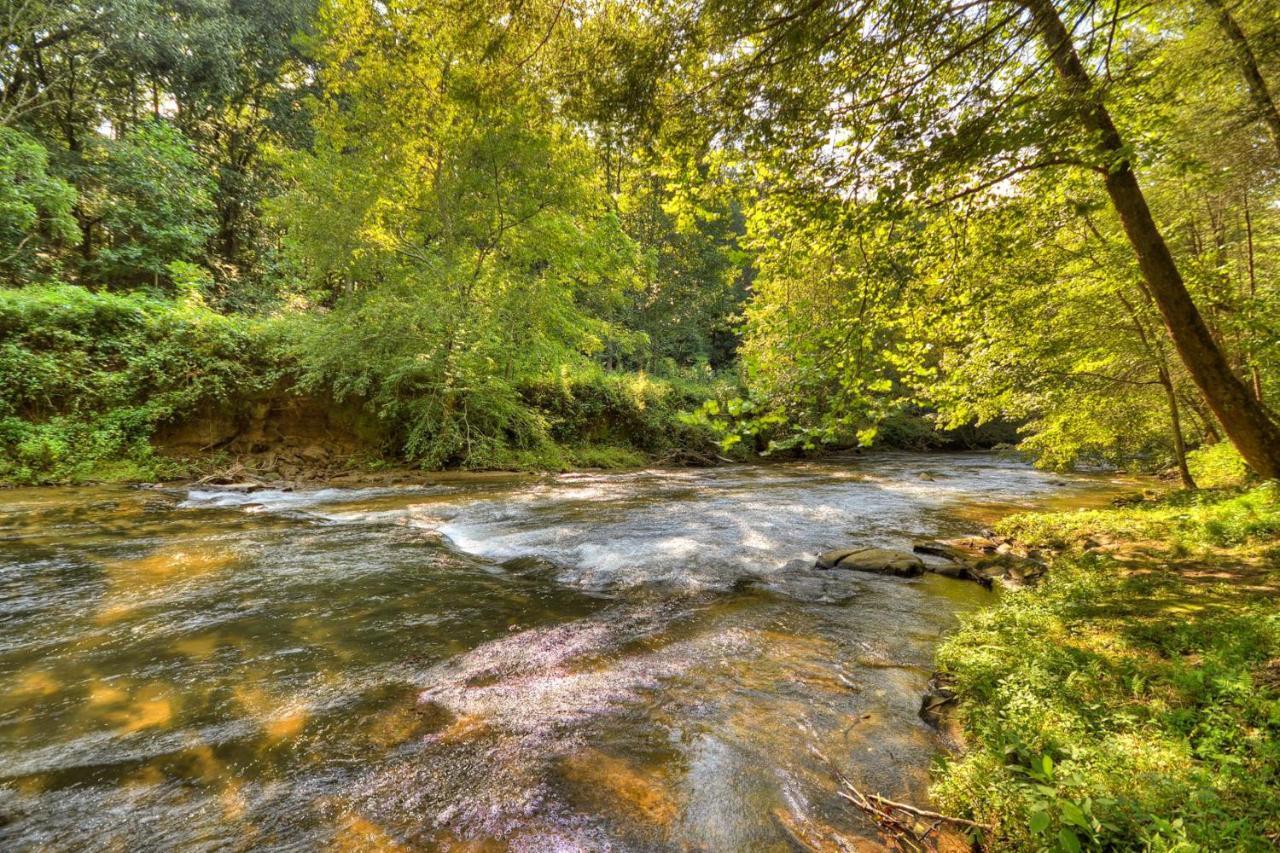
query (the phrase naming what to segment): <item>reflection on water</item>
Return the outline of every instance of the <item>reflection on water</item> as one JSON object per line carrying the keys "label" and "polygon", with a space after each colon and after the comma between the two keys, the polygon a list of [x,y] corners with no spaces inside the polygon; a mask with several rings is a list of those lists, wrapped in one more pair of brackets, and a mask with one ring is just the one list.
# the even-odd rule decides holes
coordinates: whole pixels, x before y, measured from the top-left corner
{"label": "reflection on water", "polygon": [[964,533],[997,510],[1036,503],[1082,501],[1106,491],[1106,484],[1076,480],[1064,484],[986,454],[890,455],[840,462],[539,478],[451,478],[431,487],[244,494],[202,490],[50,489],[5,492],[0,517],[0,846],[11,847],[445,849],[788,849],[875,837],[835,796],[828,769],[810,757],[813,743],[856,780],[891,797],[921,799],[937,738],[916,716],[935,641],[960,612],[985,600],[979,587],[930,576],[917,581],[836,574],[808,580],[784,564],[830,546],[857,543],[902,547],[915,537]]}

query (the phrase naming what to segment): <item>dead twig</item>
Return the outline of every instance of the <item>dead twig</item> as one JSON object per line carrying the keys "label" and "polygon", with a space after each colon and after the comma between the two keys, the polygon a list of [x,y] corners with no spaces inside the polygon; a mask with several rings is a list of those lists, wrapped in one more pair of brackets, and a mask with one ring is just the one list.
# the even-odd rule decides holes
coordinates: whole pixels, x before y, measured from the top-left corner
{"label": "dead twig", "polygon": [[[893,801],[878,794],[869,794],[869,798],[883,805],[906,812],[914,816],[986,831],[990,830],[991,826],[963,818],[950,816],[923,809],[907,804]],[[848,780],[844,780],[845,786],[852,787]]]}
{"label": "dead twig", "polygon": [[[862,791],[837,768],[831,760],[815,747],[810,744],[809,751],[826,764],[840,786],[837,795],[854,806],[874,820],[879,830],[902,849],[920,853],[936,849],[936,842],[931,838],[944,823],[988,834],[992,828],[988,825],[964,818],[946,815],[889,799],[878,794],[867,794]],[[922,829],[918,828],[917,819],[931,821],[932,825]]]}

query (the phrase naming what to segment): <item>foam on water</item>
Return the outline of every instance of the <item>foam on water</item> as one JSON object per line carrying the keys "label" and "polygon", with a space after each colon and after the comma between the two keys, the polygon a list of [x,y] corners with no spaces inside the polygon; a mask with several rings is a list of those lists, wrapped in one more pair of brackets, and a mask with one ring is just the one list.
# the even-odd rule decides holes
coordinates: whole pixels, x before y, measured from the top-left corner
{"label": "foam on water", "polygon": [[[939,511],[954,502],[997,498],[1016,502],[1086,482],[1057,479],[1024,465],[982,454],[921,457],[913,454],[882,454],[864,458],[786,466],[735,466],[711,470],[652,470],[618,474],[575,474],[483,492],[430,489],[415,491],[327,489],[315,492],[220,493],[208,490],[190,492],[184,506],[239,506],[272,511],[303,511],[334,523],[400,524],[436,532],[458,551],[496,562],[533,557],[556,566],[561,582],[598,591],[658,584],[698,589],[725,589],[745,578],[767,575],[796,558],[810,558],[826,548],[848,545],[909,546],[913,538],[936,531]],[[396,494],[404,499],[398,505],[347,509],[331,507]]]}
{"label": "foam on water", "polygon": [[258,507],[270,511],[282,511],[307,509],[327,504],[352,502],[393,495],[409,493],[423,493],[440,494],[448,491],[447,487],[432,487],[406,486],[402,487],[368,488],[328,488],[312,490],[297,490],[261,489],[250,491],[209,488],[195,488],[188,491],[178,508],[223,508]]}

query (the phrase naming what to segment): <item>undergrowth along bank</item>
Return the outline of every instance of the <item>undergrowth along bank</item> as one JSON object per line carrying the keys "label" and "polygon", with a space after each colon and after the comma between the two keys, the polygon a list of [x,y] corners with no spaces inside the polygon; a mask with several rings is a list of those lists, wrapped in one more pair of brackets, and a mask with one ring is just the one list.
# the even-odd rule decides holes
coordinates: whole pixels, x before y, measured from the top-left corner
{"label": "undergrowth along bank", "polygon": [[1029,543],[1065,549],[1039,588],[1005,594],[997,604],[966,619],[938,650],[937,664],[954,679],[968,751],[943,761],[932,792],[942,808],[997,827],[986,843],[994,849],[1265,850],[1280,842],[1280,614],[1275,605],[1280,589],[1280,484],[1273,482],[1251,487],[1182,493],[1104,510],[1016,515],[1000,523],[999,532]]}
{"label": "undergrowth along bank", "polygon": [[74,285],[50,284],[0,292],[0,481],[12,484],[147,480],[184,475],[191,460],[174,459],[153,443],[158,431],[215,408],[235,415],[280,394],[316,394],[367,409],[376,418],[378,436],[360,458],[431,468],[559,470],[575,467],[625,467],[665,460],[681,461],[682,453],[711,457],[717,448],[709,433],[679,416],[730,387],[732,380],[696,375],[655,376],[637,372],[610,372],[588,362],[520,376],[441,387],[414,379],[411,354],[361,363],[365,384],[339,382],[316,356],[316,331],[297,320],[221,313],[208,307],[196,293],[175,301],[137,293],[96,292]]}

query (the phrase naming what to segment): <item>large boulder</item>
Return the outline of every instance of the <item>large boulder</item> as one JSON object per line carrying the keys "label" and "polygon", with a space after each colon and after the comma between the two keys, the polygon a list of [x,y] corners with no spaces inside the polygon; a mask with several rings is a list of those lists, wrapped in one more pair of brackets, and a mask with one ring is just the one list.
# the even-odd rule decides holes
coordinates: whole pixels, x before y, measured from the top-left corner
{"label": "large boulder", "polygon": [[902,577],[917,577],[925,572],[925,564],[913,554],[880,548],[864,547],[849,549],[835,549],[819,555],[816,566],[821,569],[831,569],[835,568]]}

